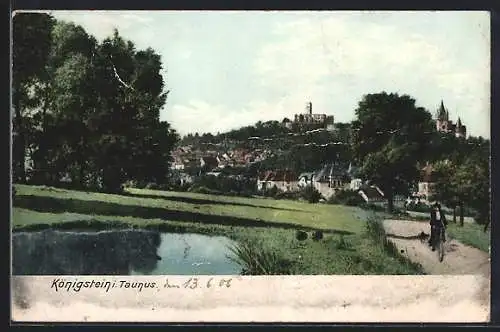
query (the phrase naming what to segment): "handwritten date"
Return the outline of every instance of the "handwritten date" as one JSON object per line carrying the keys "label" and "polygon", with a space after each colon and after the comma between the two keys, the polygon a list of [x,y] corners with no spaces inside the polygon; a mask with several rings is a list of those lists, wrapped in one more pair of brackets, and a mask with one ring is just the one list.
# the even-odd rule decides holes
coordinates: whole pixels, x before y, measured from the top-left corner
{"label": "handwritten date", "polygon": [[227,279],[222,278],[220,279],[211,277],[206,280],[202,280],[196,277],[191,277],[183,282],[173,282],[168,280],[167,278],[163,288],[183,288],[187,289],[206,288],[230,288],[232,279],[231,278]]}

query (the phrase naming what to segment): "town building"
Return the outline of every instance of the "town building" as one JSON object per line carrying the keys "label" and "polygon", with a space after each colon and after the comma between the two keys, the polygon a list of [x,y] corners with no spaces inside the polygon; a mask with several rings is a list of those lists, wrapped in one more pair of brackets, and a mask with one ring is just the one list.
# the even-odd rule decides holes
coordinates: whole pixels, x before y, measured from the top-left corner
{"label": "town building", "polygon": [[257,183],[257,190],[264,191],[276,187],[279,191],[286,192],[293,192],[298,190],[298,182],[297,177],[295,173],[289,170],[277,170],[273,171],[267,171],[263,172],[258,176]]}
{"label": "town building", "polygon": [[447,133],[454,133],[456,137],[461,137],[466,138],[466,126],[462,124],[460,117],[458,119],[457,123],[451,122],[449,115],[449,111],[445,107],[443,101],[441,101],[441,104],[436,113],[436,128],[438,132]]}
{"label": "town building", "polygon": [[418,190],[417,195],[420,199],[424,201],[428,201],[432,197],[435,192],[434,190],[436,179],[436,173],[433,166],[427,162],[426,166],[421,169],[419,182],[418,183]]}
{"label": "town building", "polygon": [[325,166],[320,170],[313,175],[312,183],[315,189],[319,191],[322,196],[327,200],[334,195],[340,190],[346,189],[349,185],[350,180],[348,175],[346,171],[337,163],[333,163]]}

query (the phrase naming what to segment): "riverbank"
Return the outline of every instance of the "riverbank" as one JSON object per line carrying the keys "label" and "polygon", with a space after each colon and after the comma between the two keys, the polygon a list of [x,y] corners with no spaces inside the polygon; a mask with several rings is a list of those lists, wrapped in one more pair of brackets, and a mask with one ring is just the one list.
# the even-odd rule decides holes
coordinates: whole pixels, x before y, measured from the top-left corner
{"label": "riverbank", "polygon": [[[13,231],[32,231],[45,229],[82,230],[101,230],[135,228],[154,230],[169,233],[191,233],[226,236],[240,243],[254,243],[260,249],[273,253],[288,263],[290,274],[417,274],[422,272],[417,267],[387,250],[383,244],[377,245],[366,230],[366,223],[369,213],[359,208],[281,200],[217,196],[198,194],[132,189],[123,195],[114,195],[66,190],[57,188],[16,185],[17,193],[13,203]],[[297,240],[297,231],[307,232],[307,239]],[[312,238],[313,232],[321,232],[324,237],[316,239]]]}

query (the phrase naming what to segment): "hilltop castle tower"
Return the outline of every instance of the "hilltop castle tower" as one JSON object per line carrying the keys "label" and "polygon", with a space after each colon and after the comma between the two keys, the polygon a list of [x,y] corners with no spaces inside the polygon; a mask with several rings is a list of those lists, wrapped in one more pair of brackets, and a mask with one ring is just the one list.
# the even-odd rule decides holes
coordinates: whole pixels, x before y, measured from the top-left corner
{"label": "hilltop castle tower", "polygon": [[436,113],[436,128],[438,132],[447,133],[454,133],[456,137],[466,137],[466,126],[462,124],[460,117],[455,125],[449,118],[449,111],[445,108],[443,100],[439,107]]}

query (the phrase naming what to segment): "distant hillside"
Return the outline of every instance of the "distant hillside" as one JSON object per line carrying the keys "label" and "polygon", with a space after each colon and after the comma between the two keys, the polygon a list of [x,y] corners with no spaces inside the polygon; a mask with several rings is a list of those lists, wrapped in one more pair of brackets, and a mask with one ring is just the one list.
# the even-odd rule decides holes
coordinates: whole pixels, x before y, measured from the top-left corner
{"label": "distant hillside", "polygon": [[179,146],[207,144],[226,146],[226,148],[234,148],[233,144],[239,147],[245,147],[250,148],[258,146],[259,148],[266,147],[276,144],[283,148],[289,148],[294,145],[301,144],[319,144],[336,143],[340,142],[345,143],[349,143],[350,133],[350,123],[339,123],[335,125],[336,130],[332,131],[328,131],[322,128],[311,126],[307,130],[295,128],[291,129],[284,126],[278,121],[259,122],[255,124],[215,135],[209,133],[197,134],[199,133],[185,135],[179,142]]}
{"label": "distant hillside", "polygon": [[244,127],[215,135],[208,133],[200,134],[190,134],[182,138],[179,144],[181,146],[192,146],[195,150],[206,151],[216,151],[222,153],[236,149],[259,150],[266,150],[271,152],[271,157],[248,166],[253,169],[265,169],[288,168],[298,172],[308,171],[319,168],[323,164],[335,161],[346,163],[350,162],[349,144],[350,140],[350,123],[339,123],[335,125],[335,130],[330,131],[312,126],[308,128],[287,128],[278,121],[269,121],[267,122],[259,122],[254,125]]}

